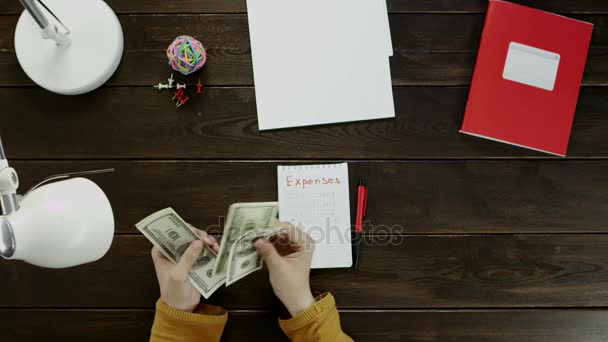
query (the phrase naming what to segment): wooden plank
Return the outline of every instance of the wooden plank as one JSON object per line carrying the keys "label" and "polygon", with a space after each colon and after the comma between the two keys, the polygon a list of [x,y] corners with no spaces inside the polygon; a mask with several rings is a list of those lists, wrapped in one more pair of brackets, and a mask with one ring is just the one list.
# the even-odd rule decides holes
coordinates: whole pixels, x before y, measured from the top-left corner
{"label": "wooden plank", "polygon": [[[245,15],[185,15],[181,16],[171,15],[120,15],[120,20],[124,31],[125,47],[123,59],[117,72],[108,84],[113,85],[141,85],[150,86],[166,79],[173,70],[168,66],[164,51],[172,40],[177,36],[186,33],[198,37],[204,42],[208,56],[208,61],[200,78],[207,85],[239,85],[246,79],[250,85],[253,81],[247,19]],[[23,72],[18,64],[14,51],[13,34],[0,35],[0,86],[27,85],[33,84]],[[17,21],[17,16],[0,16],[0,32],[13,32]],[[198,81],[198,75],[196,79],[190,79],[191,83]],[[177,80],[186,80],[185,76],[181,78]]]}
{"label": "wooden plank", "polygon": [[[185,32],[201,38],[207,47],[209,57],[207,66],[200,75],[202,82],[208,85],[253,85],[253,80],[247,20],[245,15],[121,15],[120,19],[125,33],[125,51],[123,60],[116,74],[107,84],[115,86],[150,86],[167,78],[171,71],[163,51],[174,37]],[[390,15],[395,54],[391,61],[393,84],[397,86],[420,85],[464,85],[469,84],[481,33],[484,17],[476,14],[453,15],[441,14],[413,14],[409,15]],[[608,22],[604,16],[578,14],[577,18],[595,23],[591,54],[587,66],[587,72],[583,81],[585,85],[608,85],[608,68],[604,62],[608,53]],[[14,51],[12,33],[0,37],[0,86],[33,86],[18,64]],[[0,31],[13,33],[17,16],[0,16]],[[189,82],[196,82],[196,78],[190,78]]]}
{"label": "wooden plank", "polygon": [[[476,51],[450,52],[418,51],[398,50],[390,60],[393,86],[468,86],[471,81],[476,59]],[[151,87],[151,85],[165,80],[172,71],[165,66],[165,58],[161,53],[143,56],[138,52],[126,52],[123,61],[116,74],[109,82],[107,86],[132,86]],[[201,76],[201,80],[207,87],[215,85],[219,86],[236,85],[253,86],[253,74],[250,60],[234,61],[228,61],[224,58],[216,67],[207,69]],[[608,86],[608,64],[604,62],[608,56],[608,49],[600,48],[593,48],[589,53],[581,86]],[[13,87],[35,86],[16,64],[16,59],[13,52],[0,51],[0,87]],[[190,79],[180,76],[174,76],[182,81],[196,83],[197,79]],[[132,70],[144,70],[146,72],[133,77]],[[238,58],[233,55],[227,58]]]}
{"label": "wooden plank", "polygon": [[[608,333],[605,322],[608,318],[608,310],[507,310],[413,311],[341,311],[340,316],[343,329],[357,341],[397,341],[404,340],[469,342],[474,341],[513,341],[532,342],[541,341],[568,342],[572,341],[589,342],[602,340]],[[105,342],[110,338],[115,342],[144,341],[148,339],[154,313],[149,310],[0,310],[0,319],[8,328],[3,333],[3,342],[36,342],[42,340],[67,340],[97,342]],[[278,326],[275,313],[256,311],[231,311],[223,336],[223,341],[288,341]]]}
{"label": "wooden plank", "polygon": [[[128,1],[116,0],[104,0],[116,13],[128,14],[139,13],[244,13],[246,10],[246,0],[187,0],[173,1],[151,0],[132,0]],[[0,5],[0,14],[13,14],[20,13],[24,9],[18,2],[10,1],[3,1]]]}
{"label": "wooden plank", "polygon": [[500,310],[494,311],[469,310],[465,311],[408,311],[369,313],[341,312],[341,320],[344,330],[355,336],[355,341],[433,341],[468,342],[475,341],[510,342],[514,341],[525,342],[552,341],[558,342],[585,341],[599,341],[605,338],[608,329],[604,323],[608,317],[607,311],[573,310]]}
{"label": "wooden plank", "polygon": [[[158,93],[151,88],[106,88],[83,96],[73,97],[60,97],[41,89],[0,89],[0,102],[6,104],[0,129],[10,157],[21,159],[143,158],[156,159],[206,158],[233,159],[314,159],[320,157],[330,159],[368,159],[526,157],[555,158],[534,151],[467,136],[459,133],[469,89],[428,87],[404,88],[393,88],[397,117],[390,119],[258,132],[254,93],[252,88],[209,88],[200,96],[193,96],[191,102],[182,109],[177,110],[168,93]],[[604,114],[608,104],[608,88],[596,87],[582,90],[571,136],[568,157],[608,157],[608,117]]]}
{"label": "wooden plank", "polygon": [[3,322],[4,329],[2,339],[5,342],[69,341],[107,342],[108,341],[119,342],[148,341],[154,315],[153,310],[21,310],[0,310],[0,318]]}
{"label": "wooden plank", "polygon": [[[312,291],[331,291],[337,299],[340,308],[372,309],[423,308],[468,308],[603,307],[608,306],[605,290],[608,285],[608,263],[605,256],[608,245],[608,235],[518,235],[462,236],[391,236],[365,240],[359,269],[355,271],[349,269],[313,270],[311,280]],[[99,261],[67,270],[40,269],[21,262],[0,260],[0,292],[12,295],[0,297],[0,307],[71,308],[152,308],[159,294],[150,255],[151,244],[142,236],[117,236],[108,255]],[[271,290],[266,271],[260,271],[227,288],[221,288],[209,301],[229,308],[283,310]]]}
{"label": "wooden plank", "polygon": [[[246,12],[246,0],[183,0],[178,2],[151,0],[126,1],[114,0],[105,1],[118,13],[242,13]],[[389,11],[393,13],[479,13],[485,12],[487,5],[487,0],[387,0]],[[576,1],[568,0],[554,0],[549,2],[541,0],[513,0],[512,2],[534,7],[544,10],[562,13],[608,13],[608,6],[604,1],[596,0],[580,0]],[[17,1],[6,1],[0,4],[0,14],[15,14],[22,12],[22,8]]]}
{"label": "wooden plank", "polygon": [[[366,232],[373,234],[402,233],[505,233],[606,232],[608,221],[604,214],[608,209],[608,194],[600,189],[608,189],[608,181],[604,175],[608,161],[580,161],[558,162],[506,161],[445,162],[350,162],[350,183],[353,190],[359,177],[366,178],[373,194],[367,209]],[[37,181],[51,174],[115,166],[117,173],[92,177],[107,193],[115,209],[116,229],[119,233],[138,234],[133,224],[153,212],[171,205],[194,225],[213,233],[221,233],[228,206],[235,202],[276,201],[276,162],[259,163],[211,162],[89,162],[16,162],[12,164],[20,174],[24,191]],[[355,208],[356,195],[351,193],[351,208]]]}
{"label": "wooden plank", "polygon": [[[445,161],[441,162],[350,162],[351,209],[356,208],[354,189],[359,177],[365,178],[370,186],[370,196],[364,228],[369,234],[414,233],[419,234],[468,233],[558,233],[607,232],[608,218],[604,213],[608,212],[608,180],[605,176],[608,161],[539,162],[535,161],[474,161],[466,162]],[[214,162],[88,162],[15,162],[11,164],[19,171],[23,191],[45,176],[59,173],[109,167],[115,167],[117,173],[92,177],[107,193],[115,209],[116,231],[120,233],[139,234],[133,225],[144,217],[160,209],[171,206],[194,225],[213,233],[222,233],[227,207],[236,202],[273,201],[277,199],[276,162],[256,163]]]}

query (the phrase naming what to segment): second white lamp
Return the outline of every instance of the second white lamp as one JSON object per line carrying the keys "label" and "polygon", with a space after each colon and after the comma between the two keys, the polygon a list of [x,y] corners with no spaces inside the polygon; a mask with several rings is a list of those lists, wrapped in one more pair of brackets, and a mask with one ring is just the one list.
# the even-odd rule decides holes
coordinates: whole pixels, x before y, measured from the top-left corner
{"label": "second white lamp", "polygon": [[0,256],[4,258],[22,260],[34,265],[50,268],[65,268],[95,261],[104,256],[110,248],[114,232],[114,216],[109,200],[101,188],[93,182],[84,178],[68,178],[73,176],[112,171],[110,169],[59,175],[49,178],[21,198],[15,194],[20,183],[16,171],[9,166],[0,141],[0,206],[2,210],[0,214]]}
{"label": "second white lamp", "polygon": [[19,204],[19,209],[7,216],[0,217],[0,225],[4,224],[10,226],[14,247],[14,253],[6,258],[11,259],[23,260],[34,265],[50,268],[64,268],[91,262],[98,260],[106,254],[112,243],[114,231],[114,220],[111,206],[103,191],[93,182],[84,178],[74,178],[41,186],[27,195]]}

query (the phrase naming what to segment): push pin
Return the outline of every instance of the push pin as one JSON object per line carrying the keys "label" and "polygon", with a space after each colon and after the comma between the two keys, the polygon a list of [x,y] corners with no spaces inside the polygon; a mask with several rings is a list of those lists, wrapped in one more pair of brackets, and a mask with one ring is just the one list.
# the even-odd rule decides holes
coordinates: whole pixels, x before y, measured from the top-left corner
{"label": "push pin", "polygon": [[176,108],[182,107],[181,106],[186,104],[186,103],[189,99],[189,97],[187,96],[183,97],[178,98],[178,102],[176,104]]}
{"label": "push pin", "polygon": [[186,88],[186,84],[181,84],[177,83],[177,89],[184,89]]}
{"label": "push pin", "polygon": [[152,86],[155,87],[153,88],[160,90],[158,91],[165,89],[169,89],[169,86],[166,84],[158,83],[160,84]]}
{"label": "push pin", "polygon": [[175,98],[181,99],[184,95],[185,94],[184,90],[180,88],[181,89],[178,89],[175,93],[174,91],[174,95],[172,99],[173,100],[177,99]]}
{"label": "push pin", "polygon": [[168,88],[171,89],[173,88],[174,79],[173,76],[173,72],[168,80]]}
{"label": "push pin", "polygon": [[202,94],[203,90],[202,92],[203,85],[200,80],[199,78],[199,80],[196,86],[197,86],[197,94]]}

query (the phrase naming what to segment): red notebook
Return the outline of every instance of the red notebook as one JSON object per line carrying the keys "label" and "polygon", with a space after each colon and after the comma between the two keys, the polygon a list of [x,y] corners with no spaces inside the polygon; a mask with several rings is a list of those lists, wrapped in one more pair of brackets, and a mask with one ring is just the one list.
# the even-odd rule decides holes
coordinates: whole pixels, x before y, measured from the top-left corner
{"label": "red notebook", "polygon": [[504,1],[490,0],[461,132],[467,134],[562,156],[566,155],[569,138],[593,28],[592,24]]}

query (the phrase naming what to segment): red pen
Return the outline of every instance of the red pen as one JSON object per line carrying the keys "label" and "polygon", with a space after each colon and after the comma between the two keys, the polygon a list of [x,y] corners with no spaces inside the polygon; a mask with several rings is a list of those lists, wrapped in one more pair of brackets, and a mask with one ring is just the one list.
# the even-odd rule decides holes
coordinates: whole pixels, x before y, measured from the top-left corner
{"label": "red pen", "polygon": [[357,188],[357,210],[356,214],[355,233],[361,233],[362,231],[363,217],[364,219],[365,214],[367,199],[367,188],[364,179],[360,179],[359,184]]}
{"label": "red pen", "polygon": [[358,267],[360,252],[360,244],[363,236],[362,227],[366,209],[368,190],[364,180],[360,178],[359,183],[357,190],[357,207],[354,230],[352,234],[353,262],[355,268],[359,268]]}

